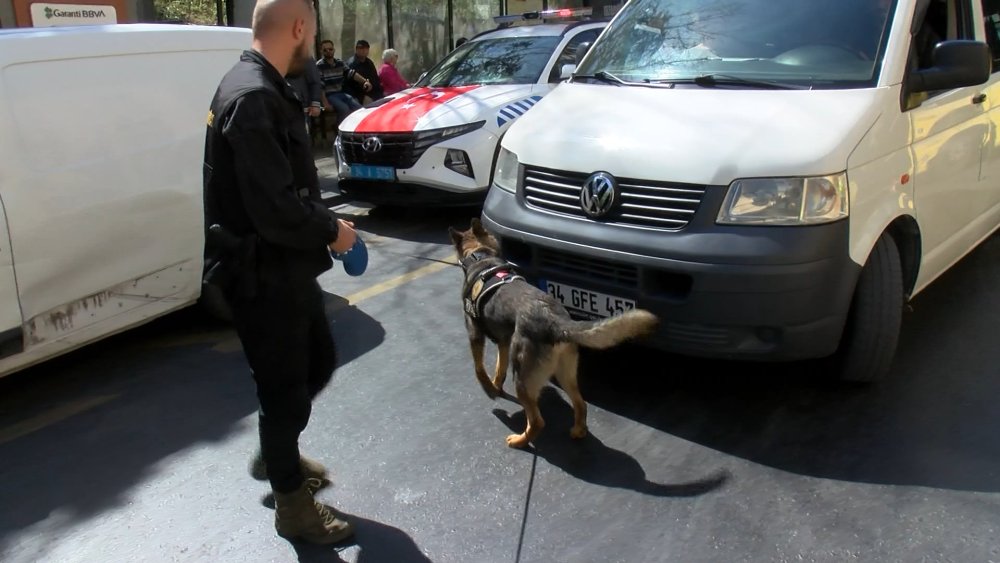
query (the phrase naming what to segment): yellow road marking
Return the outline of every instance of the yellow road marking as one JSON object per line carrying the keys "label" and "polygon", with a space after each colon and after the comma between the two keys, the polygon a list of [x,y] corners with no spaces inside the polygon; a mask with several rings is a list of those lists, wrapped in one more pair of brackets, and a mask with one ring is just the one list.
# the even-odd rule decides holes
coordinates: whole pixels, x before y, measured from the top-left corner
{"label": "yellow road marking", "polygon": [[404,284],[454,265],[458,264],[457,259],[453,257],[439,262],[435,262],[388,280],[378,283],[363,290],[351,294],[346,297],[348,305],[354,305],[366,299],[379,295]]}
{"label": "yellow road marking", "polygon": [[[458,261],[454,256],[440,261],[436,261],[417,269],[373,285],[363,290],[356,292],[345,297],[345,302],[340,302],[335,306],[328,309],[329,313],[335,312],[346,306],[355,305],[362,301],[384,293],[405,284],[453,265],[458,265]],[[230,336],[217,342],[211,349],[216,352],[223,353],[233,353],[242,349],[241,343],[235,335]]]}
{"label": "yellow road marking", "polygon": [[33,417],[8,427],[0,429],[0,444],[6,443],[91,409],[97,406],[117,398],[118,394],[86,398],[75,402],[62,405],[39,414]]}

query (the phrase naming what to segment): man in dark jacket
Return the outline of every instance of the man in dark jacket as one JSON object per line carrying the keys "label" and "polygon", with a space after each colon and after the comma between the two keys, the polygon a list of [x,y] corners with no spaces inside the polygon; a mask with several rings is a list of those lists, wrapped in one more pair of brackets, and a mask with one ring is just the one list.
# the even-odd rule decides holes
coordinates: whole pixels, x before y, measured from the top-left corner
{"label": "man in dark jacket", "polygon": [[252,463],[252,474],[269,480],[275,499],[275,524],[279,535],[324,544],[336,543],[352,535],[354,526],[313,499],[317,488],[328,483],[324,466],[300,456],[297,439],[309,420],[313,398],[327,385],[336,366],[336,354],[317,277],[332,266],[330,251],[343,252],[352,247],[356,236],[351,223],[338,219],[320,203],[317,173],[304,125],[302,104],[284,78],[303,72],[316,31],[316,16],[309,0],[259,0],[253,14],[253,45],[222,79],[209,111],[204,164],[206,227],[206,255],[229,274],[205,278],[221,285],[231,305],[234,324],[255,380],[259,405],[260,454]]}
{"label": "man in dark jacket", "polygon": [[[364,96],[369,96],[373,101],[384,97],[383,90],[376,66],[369,57],[370,45],[365,39],[356,41],[355,54],[346,61],[345,78],[343,86],[344,90],[356,98],[360,103],[364,104]],[[364,82],[359,83],[356,78],[356,74],[364,77]]]}

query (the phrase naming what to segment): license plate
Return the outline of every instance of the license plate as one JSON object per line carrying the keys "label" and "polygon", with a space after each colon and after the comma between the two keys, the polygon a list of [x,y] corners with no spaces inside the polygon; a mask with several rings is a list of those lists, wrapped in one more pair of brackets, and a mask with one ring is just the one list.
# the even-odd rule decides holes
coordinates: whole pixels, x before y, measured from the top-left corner
{"label": "license plate", "polygon": [[351,177],[356,179],[379,180],[396,181],[396,170],[392,167],[378,166],[351,164],[350,169]]}
{"label": "license plate", "polygon": [[584,289],[546,280],[540,280],[539,286],[561,302],[566,308],[583,313],[590,316],[603,317],[608,317],[621,314],[636,307],[634,300]]}

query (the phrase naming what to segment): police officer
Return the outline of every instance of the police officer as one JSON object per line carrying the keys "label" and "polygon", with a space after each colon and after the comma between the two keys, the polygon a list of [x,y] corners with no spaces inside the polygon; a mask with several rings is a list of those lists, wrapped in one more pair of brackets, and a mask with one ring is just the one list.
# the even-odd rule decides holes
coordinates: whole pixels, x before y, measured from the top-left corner
{"label": "police officer", "polygon": [[[352,223],[338,219],[320,203],[317,173],[302,115],[302,104],[284,78],[302,72],[315,38],[316,17],[310,0],[259,0],[254,9],[252,49],[244,52],[239,61],[223,78],[211,103],[205,149],[206,252],[217,258],[230,275],[217,278],[229,300],[236,329],[255,380],[259,405],[260,452],[251,465],[254,476],[268,479],[275,496],[275,526],[279,535],[324,544],[337,543],[353,534],[353,524],[314,500],[315,490],[328,483],[325,467],[300,455],[297,442],[310,417],[312,399],[327,385],[336,366],[336,355],[317,276],[332,266],[330,252],[345,252],[356,240]],[[217,254],[218,243],[227,249]]]}

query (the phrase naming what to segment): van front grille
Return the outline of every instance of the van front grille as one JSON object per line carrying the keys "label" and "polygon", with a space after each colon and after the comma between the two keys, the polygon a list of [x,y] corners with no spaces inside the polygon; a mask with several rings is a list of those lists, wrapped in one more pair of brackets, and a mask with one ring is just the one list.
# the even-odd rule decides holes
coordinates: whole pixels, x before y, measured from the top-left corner
{"label": "van front grille", "polygon": [[639,272],[636,266],[597,259],[539,248],[537,258],[539,268],[547,273],[567,276],[573,279],[582,279],[595,278],[603,282],[626,288],[639,289]]}
{"label": "van front grille", "polygon": [[[686,226],[697,211],[707,187],[699,185],[617,178],[622,202],[608,215],[599,221],[617,225],[668,230],[677,230]],[[525,166],[523,197],[529,207],[582,219],[590,220],[580,205],[580,197],[583,185],[590,175],[586,173],[570,172]]]}

